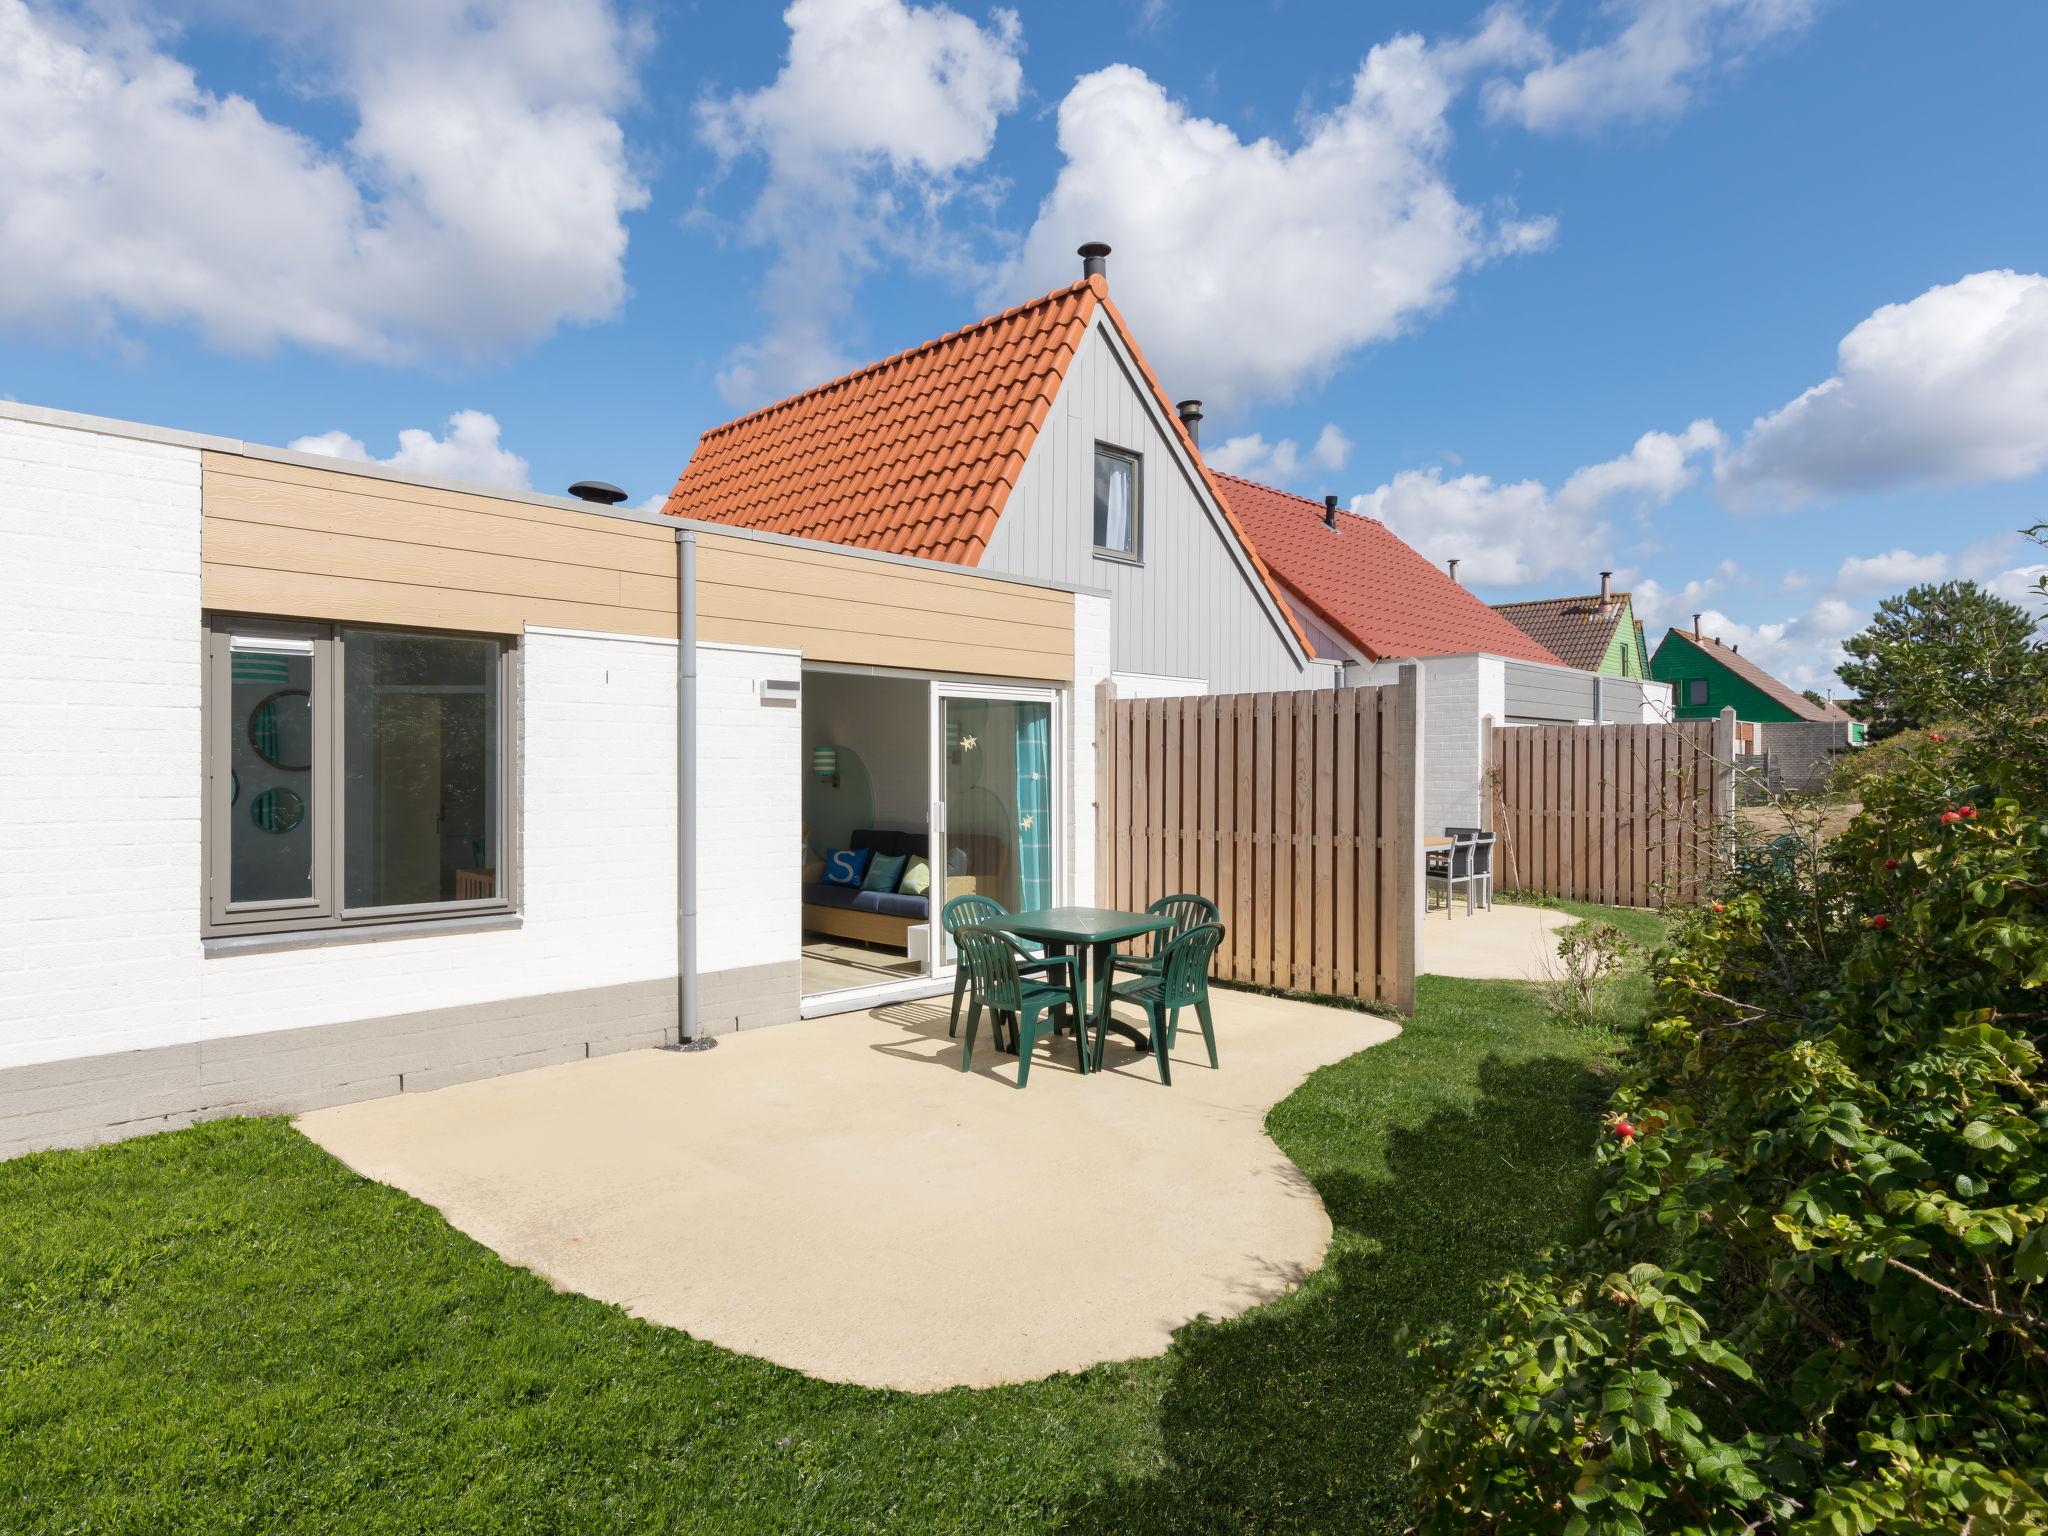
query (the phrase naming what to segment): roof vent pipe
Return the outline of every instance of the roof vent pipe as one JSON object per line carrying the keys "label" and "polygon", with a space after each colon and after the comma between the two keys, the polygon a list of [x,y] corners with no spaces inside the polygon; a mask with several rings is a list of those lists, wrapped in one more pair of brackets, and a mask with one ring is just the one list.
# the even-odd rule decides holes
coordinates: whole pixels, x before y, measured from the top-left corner
{"label": "roof vent pipe", "polygon": [[1600,593],[1600,605],[1603,611],[1609,609],[1612,605],[1611,580],[1613,574],[1612,570],[1604,570],[1599,573],[1601,578]]}
{"label": "roof vent pipe", "polygon": [[1199,425],[1203,418],[1202,401],[1195,399],[1179,401],[1174,407],[1191,441],[1199,448]]}
{"label": "roof vent pipe", "polygon": [[1327,494],[1325,498],[1324,521],[1326,526],[1334,530],[1336,526],[1336,522],[1338,498],[1335,494]]}
{"label": "roof vent pipe", "polygon": [[1703,615],[1697,612],[1693,615],[1692,637],[1695,642],[1702,640],[1701,623]]}
{"label": "roof vent pipe", "polygon": [[1457,557],[1448,558],[1447,565],[1449,577],[1453,582],[1457,582],[1457,571],[1461,559]]}
{"label": "roof vent pipe", "polygon": [[1083,279],[1100,276],[1106,281],[1106,259],[1111,252],[1110,244],[1093,240],[1078,247],[1077,252],[1083,259]]}
{"label": "roof vent pipe", "polygon": [[577,481],[568,487],[568,495],[584,501],[605,505],[615,505],[626,500],[627,493],[615,485],[595,480]]}

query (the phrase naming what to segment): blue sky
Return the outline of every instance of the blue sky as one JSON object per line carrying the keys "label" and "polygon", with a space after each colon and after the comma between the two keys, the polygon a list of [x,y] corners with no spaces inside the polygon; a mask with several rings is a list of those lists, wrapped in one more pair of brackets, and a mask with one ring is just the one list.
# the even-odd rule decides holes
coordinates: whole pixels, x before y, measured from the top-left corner
{"label": "blue sky", "polygon": [[1907,0],[1632,0],[1547,7],[1102,0],[995,10],[877,0],[628,8],[597,0],[369,0],[347,7],[210,3],[110,8],[0,1],[0,394],[31,402],[550,488],[595,475],[646,499],[671,485],[699,432],[751,406],[1067,281],[1081,239],[1111,240],[1110,284],[1171,392],[1211,402],[1203,441],[1219,464],[1373,513],[1495,599],[1588,589],[1611,564],[1660,624],[1706,609],[1710,624],[1797,682],[1827,687],[1838,641],[1909,579],[1967,574],[2018,595],[2038,557],[2012,531],[2048,516],[2048,212],[2037,147],[2048,139],[2048,8],[2023,0],[1935,8]]}

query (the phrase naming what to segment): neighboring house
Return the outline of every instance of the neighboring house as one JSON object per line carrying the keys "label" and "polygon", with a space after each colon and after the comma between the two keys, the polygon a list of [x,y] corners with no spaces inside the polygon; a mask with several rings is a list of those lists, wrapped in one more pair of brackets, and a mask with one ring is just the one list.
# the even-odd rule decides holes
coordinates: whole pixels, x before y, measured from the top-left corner
{"label": "neighboring house", "polygon": [[1340,510],[1333,495],[1319,503],[1239,476],[1215,476],[1234,514],[1301,621],[1318,655],[1342,660],[1347,685],[1389,683],[1401,662],[1418,661],[1425,681],[1424,825],[1477,825],[1482,816],[1487,724],[1570,724],[1594,720],[1638,722],[1663,718],[1664,690],[1638,680],[1615,686],[1571,666],[1372,518]]}
{"label": "neighboring house", "polygon": [[705,432],[666,505],[672,515],[886,551],[1107,592],[1113,600],[1112,668],[1125,693],[1258,691],[1332,686],[1337,669],[1317,660],[1275,581],[1248,543],[1195,446],[1196,403],[1186,422],[1165,394],[1108,294],[1104,246],[1087,246],[1082,281]]}
{"label": "neighboring house", "polygon": [[1691,631],[1670,628],[1651,660],[1651,675],[1673,686],[1675,713],[1682,719],[1711,718],[1733,708],[1750,755],[1761,759],[1772,789],[1815,790],[1824,784],[1832,757],[1844,749],[1865,744],[1865,726],[1832,701],[1818,704],[1739,653],[1739,648],[1702,633],[1698,614]]}
{"label": "neighboring house", "polygon": [[1613,677],[1641,679],[1651,676],[1640,626],[1635,619],[1630,593],[1611,590],[1612,572],[1601,571],[1601,590],[1595,594],[1497,604],[1495,610],[1567,665],[1583,671]]}
{"label": "neighboring house", "polygon": [[[0,675],[10,682],[0,780],[0,854],[22,897],[0,906],[0,1154],[155,1130],[218,1114],[289,1112],[797,1017],[810,987],[801,903],[805,810],[819,784],[843,806],[857,785],[856,731],[877,783],[852,825],[882,826],[885,790],[917,820],[951,795],[961,835],[934,817],[929,894],[900,884],[889,910],[939,902],[950,880],[1058,903],[1094,896],[1094,699],[1110,668],[1110,600],[1050,583],[548,496],[467,487],[378,467],[0,401]],[[931,954],[905,953],[883,982],[908,996],[949,987]]]}

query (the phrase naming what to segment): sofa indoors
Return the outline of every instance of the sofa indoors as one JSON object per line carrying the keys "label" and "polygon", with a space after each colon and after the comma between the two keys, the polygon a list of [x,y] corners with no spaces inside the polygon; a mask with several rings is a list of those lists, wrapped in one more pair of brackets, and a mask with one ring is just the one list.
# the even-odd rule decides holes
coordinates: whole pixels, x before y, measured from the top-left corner
{"label": "sofa indoors", "polygon": [[[822,864],[806,865],[802,890],[802,921],[805,931],[907,950],[909,929],[929,922],[933,915],[929,895],[866,890],[824,882]],[[948,894],[957,896],[974,890],[999,890],[1005,851],[1000,840],[983,834],[963,833],[949,837]],[[915,855],[929,859],[930,838],[926,832],[863,828],[850,834],[848,846],[882,856]]]}

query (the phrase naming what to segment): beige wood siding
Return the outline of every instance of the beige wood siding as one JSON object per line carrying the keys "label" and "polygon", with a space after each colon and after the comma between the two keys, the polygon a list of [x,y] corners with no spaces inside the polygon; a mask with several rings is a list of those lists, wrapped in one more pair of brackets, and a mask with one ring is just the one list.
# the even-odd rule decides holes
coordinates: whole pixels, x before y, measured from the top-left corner
{"label": "beige wood siding", "polygon": [[532,624],[654,636],[675,635],[675,549],[673,533],[664,528],[504,499],[395,482],[347,472],[209,452],[202,455],[204,602],[209,609],[339,621],[421,625],[513,634]]}
{"label": "beige wood siding", "polygon": [[964,572],[918,568],[828,550],[783,545],[705,532],[698,539],[698,631],[702,640],[795,648],[810,660],[1057,681],[1073,678],[1073,597],[1066,591],[995,581]]}
{"label": "beige wood siding", "polygon": [[[653,636],[674,636],[676,548],[671,528],[491,497],[210,451],[202,455],[204,603],[210,610],[346,622],[416,625],[515,634],[531,624]],[[703,532],[699,539],[699,636],[704,640],[794,648],[813,660],[1056,681],[1073,677],[1073,598],[1069,592],[988,579],[967,571],[921,568],[852,554]]]}

